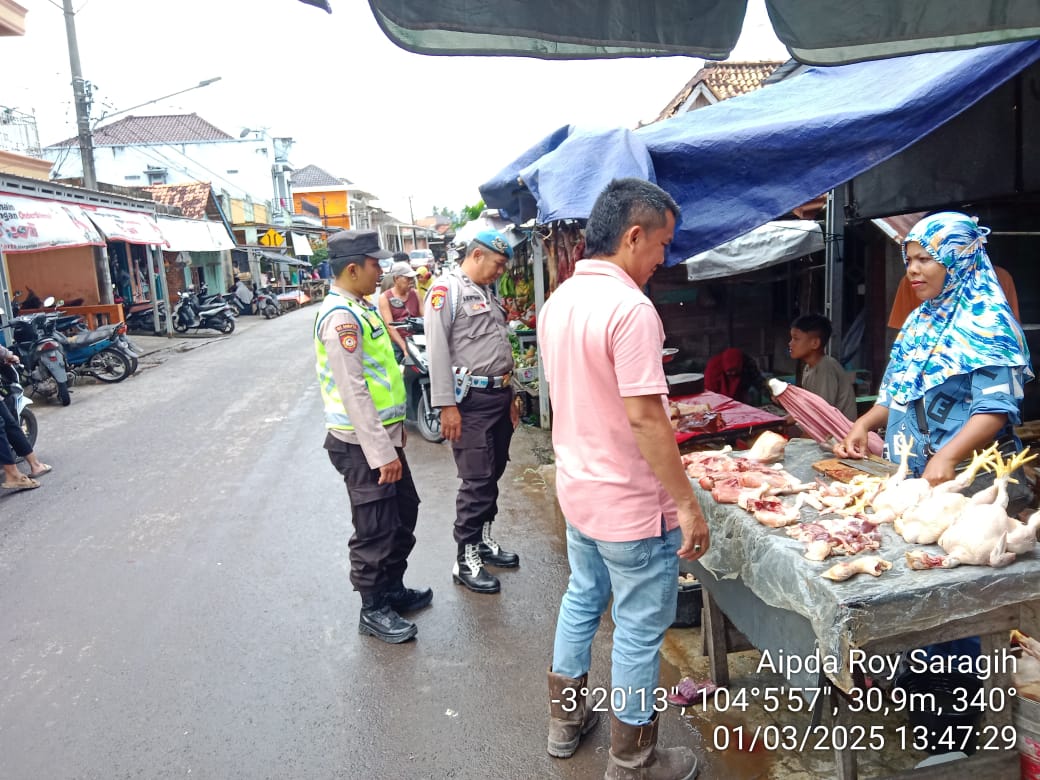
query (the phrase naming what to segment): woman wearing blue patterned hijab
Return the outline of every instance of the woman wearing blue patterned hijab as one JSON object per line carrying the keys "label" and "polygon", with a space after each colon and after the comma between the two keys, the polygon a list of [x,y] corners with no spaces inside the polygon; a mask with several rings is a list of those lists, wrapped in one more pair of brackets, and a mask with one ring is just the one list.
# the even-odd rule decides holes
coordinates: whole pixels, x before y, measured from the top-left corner
{"label": "woman wearing blue patterned hijab", "polygon": [[875,407],[857,421],[848,437],[838,447],[839,455],[863,456],[867,431],[885,426],[889,455],[894,458],[893,439],[901,433],[915,442],[910,465],[912,474],[937,484],[952,478],[957,463],[998,440],[1020,449],[1012,428],[1019,422],[1023,383],[1034,377],[1024,336],[1014,317],[984,248],[988,231],[966,214],[945,212],[927,216],[915,225],[903,241],[903,255],[911,285],[923,302],[906,320],[896,339]]}

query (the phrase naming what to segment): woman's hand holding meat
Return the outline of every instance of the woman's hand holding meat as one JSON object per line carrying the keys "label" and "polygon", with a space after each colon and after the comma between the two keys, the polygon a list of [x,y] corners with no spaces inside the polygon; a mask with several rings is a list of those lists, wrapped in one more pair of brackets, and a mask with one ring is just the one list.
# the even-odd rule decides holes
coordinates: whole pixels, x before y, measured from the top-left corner
{"label": "woman's hand holding meat", "polygon": [[870,453],[868,446],[868,436],[869,432],[884,425],[889,411],[885,406],[875,405],[855,422],[846,437],[834,447],[834,453],[839,457],[859,459],[868,457]]}
{"label": "woman's hand holding meat", "polygon": [[869,452],[867,447],[868,429],[857,422],[850,430],[847,436],[835,446],[834,452],[837,456],[842,457],[859,459],[867,456]]}

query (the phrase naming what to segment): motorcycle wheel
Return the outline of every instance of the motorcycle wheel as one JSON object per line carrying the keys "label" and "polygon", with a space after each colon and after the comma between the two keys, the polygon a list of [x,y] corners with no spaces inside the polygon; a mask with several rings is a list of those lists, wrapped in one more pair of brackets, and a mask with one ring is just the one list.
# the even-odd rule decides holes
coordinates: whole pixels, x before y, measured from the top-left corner
{"label": "motorcycle wheel", "polygon": [[278,308],[270,304],[264,308],[264,314],[265,318],[270,319],[279,316],[280,312]]}
{"label": "motorcycle wheel", "polygon": [[224,317],[219,329],[221,333],[226,334],[230,334],[234,332],[235,328],[235,322],[233,318],[228,317]]}
{"label": "motorcycle wheel", "polygon": [[19,420],[21,428],[31,447],[35,450],[35,445],[38,433],[38,424],[34,414],[29,408],[24,408],[19,416]]}
{"label": "motorcycle wheel", "polygon": [[130,361],[123,353],[111,348],[106,348],[93,356],[88,364],[88,368],[91,374],[100,381],[108,383],[121,382],[132,373]]}
{"label": "motorcycle wheel", "polygon": [[416,414],[416,424],[420,434],[425,440],[434,443],[441,443],[444,439],[441,433],[440,410],[431,409],[425,394],[420,393],[417,403]]}
{"label": "motorcycle wheel", "polygon": [[175,332],[181,333],[185,333],[188,329],[188,325],[184,323],[181,317],[175,317],[173,324],[173,328]]}
{"label": "motorcycle wheel", "polygon": [[67,383],[63,382],[57,382],[57,396],[62,406],[67,406],[71,404],[71,397]]}

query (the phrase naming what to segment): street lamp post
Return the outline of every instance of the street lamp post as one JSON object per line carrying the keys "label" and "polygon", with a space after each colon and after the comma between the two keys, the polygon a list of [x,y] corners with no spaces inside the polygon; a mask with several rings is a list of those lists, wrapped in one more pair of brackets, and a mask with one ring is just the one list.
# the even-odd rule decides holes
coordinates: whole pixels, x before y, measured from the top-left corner
{"label": "street lamp post", "polygon": [[159,102],[184,93],[207,86],[221,80],[222,77],[218,76],[213,78],[202,80],[198,84],[133,106],[113,112],[104,114],[95,121],[95,128],[99,123],[112,117],[120,115],[144,106]]}

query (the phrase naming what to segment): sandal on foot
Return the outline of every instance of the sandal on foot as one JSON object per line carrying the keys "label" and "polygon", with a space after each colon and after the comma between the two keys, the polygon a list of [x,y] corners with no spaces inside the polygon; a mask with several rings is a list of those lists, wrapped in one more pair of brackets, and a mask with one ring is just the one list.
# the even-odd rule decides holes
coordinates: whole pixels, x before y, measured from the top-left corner
{"label": "sandal on foot", "polygon": [[40,482],[22,474],[20,480],[6,481],[0,484],[0,488],[12,490],[33,489],[40,487]]}
{"label": "sandal on foot", "polygon": [[41,469],[37,471],[33,471],[29,474],[30,478],[34,478],[42,476],[52,471],[53,467],[47,464],[41,464]]}

